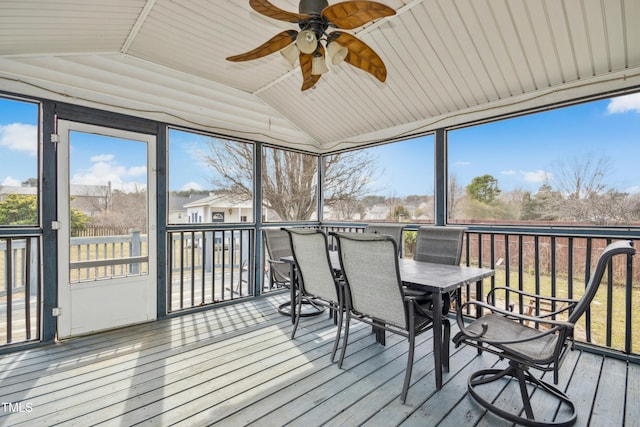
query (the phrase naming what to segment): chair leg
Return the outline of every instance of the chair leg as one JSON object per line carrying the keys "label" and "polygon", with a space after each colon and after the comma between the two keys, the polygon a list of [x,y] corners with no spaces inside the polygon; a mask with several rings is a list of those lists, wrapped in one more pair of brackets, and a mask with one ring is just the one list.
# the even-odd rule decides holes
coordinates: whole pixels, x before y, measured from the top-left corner
{"label": "chair leg", "polygon": [[[491,412],[507,420],[520,425],[533,427],[552,426],[567,427],[572,425],[576,422],[577,416],[575,406],[568,396],[555,387],[535,377],[527,372],[516,362],[510,361],[509,366],[505,369],[487,369],[478,371],[472,374],[468,380],[468,390],[471,396],[482,406]],[[518,381],[521,394],[523,407],[526,418],[514,413],[496,406],[491,402],[481,397],[477,390],[477,386],[490,383],[504,377],[506,380],[515,379]],[[536,420],[530,399],[530,394],[527,390],[527,383],[538,389],[547,393],[559,400],[560,404],[564,404],[570,409],[570,415],[566,418],[561,420],[547,421]]]}
{"label": "chair leg", "polygon": [[334,309],[334,310],[337,316],[337,330],[333,348],[331,355],[331,362],[334,362],[335,357],[339,343],[341,335],[341,332],[343,320],[343,311],[340,308]]}
{"label": "chair leg", "polygon": [[340,357],[338,365],[339,368],[342,368],[343,363],[347,345],[349,332],[350,316],[350,312],[347,308],[345,311],[345,329],[342,348]]}
{"label": "chair leg", "polygon": [[404,405],[407,396],[411,378],[413,364],[415,345],[415,334],[411,330],[409,338],[409,348],[407,364],[404,382],[401,397],[401,401]]}
{"label": "chair leg", "polygon": [[297,297],[297,303],[291,302],[292,315],[296,304],[298,306],[296,311],[295,309],[295,318],[294,325],[291,336],[292,340],[295,336],[296,331],[298,327],[299,321],[301,316],[302,296],[300,292],[298,292]]}

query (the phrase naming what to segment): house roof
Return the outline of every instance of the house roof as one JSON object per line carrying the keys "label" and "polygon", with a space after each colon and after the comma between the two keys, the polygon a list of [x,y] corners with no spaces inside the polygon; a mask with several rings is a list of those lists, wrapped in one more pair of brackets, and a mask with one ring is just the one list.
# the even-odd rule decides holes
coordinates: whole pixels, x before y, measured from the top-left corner
{"label": "house roof", "polygon": [[214,207],[223,209],[230,208],[246,208],[250,209],[253,207],[253,203],[251,200],[247,201],[236,201],[232,200],[227,197],[218,195],[210,195],[184,204],[182,208],[210,207]]}
{"label": "house roof", "polygon": [[[318,152],[325,152],[422,133],[443,126],[453,126],[579,98],[638,89],[640,78],[640,1],[628,0],[381,0],[398,13],[351,32],[379,53],[389,72],[385,84],[366,73],[343,62],[322,77],[314,89],[302,92],[300,67],[291,68],[278,53],[243,63],[231,63],[224,58],[250,50],[284,29],[295,29],[295,25],[265,17],[252,10],[248,0],[211,1],[207,0],[23,0],[0,3],[0,87],[7,91],[100,108],[227,135]],[[298,0],[271,0],[275,6],[297,12]]]}

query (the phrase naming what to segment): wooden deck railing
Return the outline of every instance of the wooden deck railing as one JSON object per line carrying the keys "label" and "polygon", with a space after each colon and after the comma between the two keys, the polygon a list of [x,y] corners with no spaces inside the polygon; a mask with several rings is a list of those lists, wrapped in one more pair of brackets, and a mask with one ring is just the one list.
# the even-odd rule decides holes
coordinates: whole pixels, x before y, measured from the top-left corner
{"label": "wooden deck railing", "polygon": [[[636,248],[640,249],[640,230],[615,228],[592,229],[582,228],[552,228],[484,227],[475,225],[470,227],[465,237],[462,263],[466,265],[492,268],[496,270],[496,275],[477,286],[469,285],[462,290],[463,300],[476,299],[478,295],[482,300],[491,287],[504,286],[546,295],[577,299],[582,295],[592,267],[607,244],[615,240],[624,239],[632,240]],[[640,340],[637,335],[640,328],[640,270],[637,266],[640,255],[632,257],[617,257],[610,265],[593,304],[581,320],[575,333],[576,342],[587,345],[598,351],[609,352],[613,355],[640,361]],[[522,298],[514,301],[508,299],[498,302],[506,307],[520,312],[536,314],[552,311],[558,308],[541,306]],[[417,225],[408,224],[404,232],[403,244],[404,256],[412,258]],[[324,229],[330,231],[364,231],[364,224],[321,223]],[[471,318],[476,313],[466,312]]]}
{"label": "wooden deck railing", "polygon": [[[494,268],[497,275],[478,286],[469,286],[463,289],[463,299],[482,297],[492,286],[506,286],[559,297],[580,298],[592,267],[607,243],[619,239],[630,239],[640,248],[640,232],[632,228],[611,228],[607,229],[487,227],[472,225],[466,235],[463,257],[463,264]],[[167,290],[168,312],[175,312],[255,295],[256,259],[254,227],[223,227],[212,228],[183,228],[167,232]],[[637,265],[640,254],[627,260],[620,256],[612,262],[594,302],[576,330],[576,341],[629,359],[640,360],[640,341],[637,337],[640,329],[640,269]],[[0,345],[39,339],[41,297],[40,256],[40,236],[11,235],[0,237]],[[524,313],[540,313],[557,308],[537,305],[525,299],[505,300],[501,304]],[[98,265],[75,265],[86,269],[114,269],[113,262],[127,266],[126,274],[130,274],[134,265],[145,266],[144,260],[137,258],[121,260],[116,256],[116,261],[95,261]],[[403,255],[411,258],[417,225],[408,225],[404,233]],[[325,230],[362,231],[365,224],[322,223]],[[108,252],[112,252],[111,246],[125,244],[121,242],[95,243]],[[87,238],[77,247],[86,252]]]}
{"label": "wooden deck railing", "polygon": [[237,229],[197,229],[173,231],[168,233],[168,282],[167,290],[168,312],[174,312],[254,295],[254,230],[249,228]]}
{"label": "wooden deck railing", "polygon": [[0,344],[6,344],[39,339],[40,311],[39,311],[41,299],[40,286],[40,261],[39,236],[20,236],[12,237],[8,236],[0,238]]}

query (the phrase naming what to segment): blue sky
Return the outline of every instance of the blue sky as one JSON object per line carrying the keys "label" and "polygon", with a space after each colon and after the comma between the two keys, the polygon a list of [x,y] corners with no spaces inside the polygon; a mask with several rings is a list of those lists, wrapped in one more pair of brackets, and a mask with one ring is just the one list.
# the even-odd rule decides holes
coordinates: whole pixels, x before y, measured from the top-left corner
{"label": "blue sky", "polygon": [[608,185],[621,191],[640,192],[640,171],[637,165],[640,154],[640,94],[609,100],[604,100],[527,116],[454,131],[449,134],[449,172],[456,175],[460,182],[467,183],[474,177],[488,173],[498,180],[500,188],[504,191],[519,189],[534,191],[542,185],[545,175],[551,178],[558,170],[571,161],[589,156],[593,159],[607,158],[611,167],[605,179]]}
{"label": "blue sky", "polygon": [[[468,184],[474,177],[489,174],[496,178],[503,192],[519,189],[535,192],[542,184],[545,176],[551,177],[564,161],[589,155],[595,158],[606,157],[612,166],[605,179],[609,185],[619,190],[633,193],[640,192],[640,93],[556,110],[449,132],[449,173],[454,174],[462,186]],[[395,144],[389,144],[371,149],[378,162],[373,187],[379,195],[404,197],[413,194],[433,194],[433,135]],[[23,181],[37,175],[36,152],[37,107],[33,104],[0,99],[0,185],[19,185]],[[72,181],[78,183],[96,183],[109,179],[116,186],[125,189],[143,185],[140,180],[146,166],[138,144],[110,144],[104,141],[99,147],[85,153],[79,146],[73,155],[79,167],[72,171]],[[197,151],[203,140],[202,136],[173,133],[171,141],[170,190],[211,188],[206,173],[198,166]]]}

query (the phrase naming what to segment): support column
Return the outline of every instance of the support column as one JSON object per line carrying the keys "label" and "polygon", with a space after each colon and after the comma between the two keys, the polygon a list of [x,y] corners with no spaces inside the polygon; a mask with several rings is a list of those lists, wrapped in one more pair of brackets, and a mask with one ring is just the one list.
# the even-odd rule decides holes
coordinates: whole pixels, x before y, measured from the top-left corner
{"label": "support column", "polygon": [[447,149],[446,142],[446,133],[444,129],[441,128],[436,130],[435,135],[435,163],[434,167],[435,175],[435,198],[434,202],[435,214],[435,225],[440,226],[445,225],[447,221],[447,157],[446,153]]}

